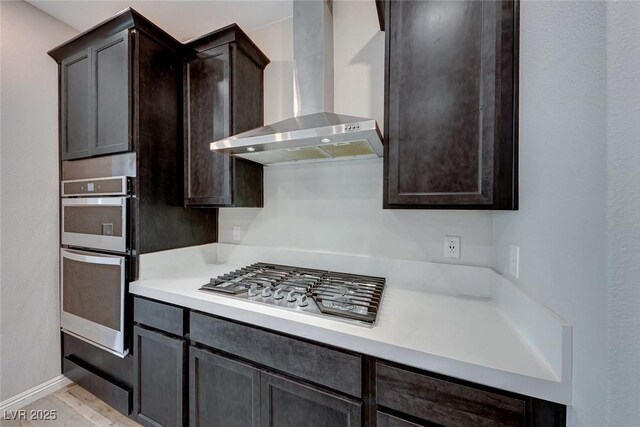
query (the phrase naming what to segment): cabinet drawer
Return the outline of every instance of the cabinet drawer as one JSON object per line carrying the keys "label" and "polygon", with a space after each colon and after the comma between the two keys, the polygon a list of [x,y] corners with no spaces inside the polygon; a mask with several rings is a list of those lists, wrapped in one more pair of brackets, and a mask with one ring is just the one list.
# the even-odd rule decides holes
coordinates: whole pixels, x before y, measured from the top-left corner
{"label": "cabinet drawer", "polygon": [[184,309],[182,308],[150,300],[136,297],[134,299],[134,321],[138,323],[158,329],[175,335],[184,336]]}
{"label": "cabinet drawer", "polygon": [[448,426],[523,426],[525,422],[525,414],[526,404],[523,400],[477,389],[397,368],[377,362],[376,366],[377,390],[377,403],[382,406],[399,411],[432,422]]}
{"label": "cabinet drawer", "polygon": [[361,397],[361,357],[269,332],[195,312],[191,312],[190,329],[191,340],[283,372],[357,397]]}

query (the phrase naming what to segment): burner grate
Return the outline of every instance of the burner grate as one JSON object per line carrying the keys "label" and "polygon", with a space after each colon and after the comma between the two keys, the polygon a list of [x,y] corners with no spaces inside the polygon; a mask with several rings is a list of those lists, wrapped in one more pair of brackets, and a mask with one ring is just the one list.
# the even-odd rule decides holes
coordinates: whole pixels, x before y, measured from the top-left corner
{"label": "burner grate", "polygon": [[[381,300],[385,282],[384,278],[343,273],[265,263],[256,263],[210,280],[201,290],[218,292],[231,295],[242,296],[246,293],[253,297],[260,295],[260,291],[266,288],[270,291],[280,290],[288,293],[292,292],[297,295],[303,295],[314,301],[317,308],[321,313],[360,321],[370,324],[374,323],[380,308]],[[272,292],[268,292],[261,302],[282,305],[269,297]],[[292,300],[290,308],[295,308]]]}
{"label": "burner grate", "polygon": [[358,319],[367,322],[374,322],[379,310],[385,279],[376,277],[327,272],[322,281],[313,287],[310,291],[320,310],[324,313]]}

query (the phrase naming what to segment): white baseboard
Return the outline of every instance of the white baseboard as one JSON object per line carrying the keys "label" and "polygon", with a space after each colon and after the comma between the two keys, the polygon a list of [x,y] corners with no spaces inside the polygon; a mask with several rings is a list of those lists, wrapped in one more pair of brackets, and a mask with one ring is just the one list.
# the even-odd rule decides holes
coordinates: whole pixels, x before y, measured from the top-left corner
{"label": "white baseboard", "polygon": [[0,415],[6,412],[19,409],[31,403],[48,394],[56,391],[73,382],[64,375],[60,375],[52,379],[30,389],[4,401],[0,402]]}

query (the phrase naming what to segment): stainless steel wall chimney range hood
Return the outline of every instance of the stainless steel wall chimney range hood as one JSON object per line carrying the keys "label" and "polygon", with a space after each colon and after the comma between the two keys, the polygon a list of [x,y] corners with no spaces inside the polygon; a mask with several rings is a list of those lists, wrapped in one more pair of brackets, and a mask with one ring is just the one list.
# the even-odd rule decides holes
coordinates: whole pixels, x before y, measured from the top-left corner
{"label": "stainless steel wall chimney range hood", "polygon": [[333,113],[333,33],[332,4],[330,0],[293,0],[293,35],[295,68],[294,77],[294,95],[296,103],[296,117],[258,128],[211,143],[210,147],[212,151],[243,158],[266,165],[351,159],[382,157],[383,151],[381,134],[375,120]]}

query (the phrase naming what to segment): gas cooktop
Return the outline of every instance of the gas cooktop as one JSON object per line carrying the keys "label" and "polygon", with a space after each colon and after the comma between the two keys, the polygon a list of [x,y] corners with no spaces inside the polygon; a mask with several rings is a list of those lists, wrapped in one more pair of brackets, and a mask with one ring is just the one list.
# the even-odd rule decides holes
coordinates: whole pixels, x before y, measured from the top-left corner
{"label": "gas cooktop", "polygon": [[380,306],[382,294],[385,283],[385,278],[358,275],[264,263],[256,263],[213,279],[199,289],[257,302],[341,319],[364,325],[371,326],[375,323]]}

